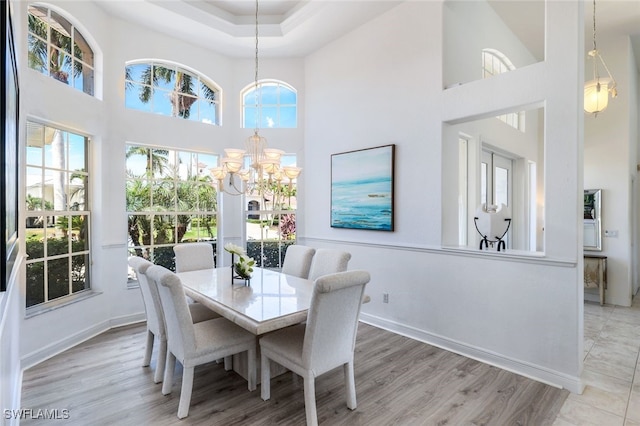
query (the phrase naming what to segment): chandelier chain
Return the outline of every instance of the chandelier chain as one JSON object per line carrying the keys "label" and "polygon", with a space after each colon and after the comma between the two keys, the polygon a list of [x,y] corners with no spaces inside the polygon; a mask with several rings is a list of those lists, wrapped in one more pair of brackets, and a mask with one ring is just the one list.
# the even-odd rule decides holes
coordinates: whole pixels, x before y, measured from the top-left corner
{"label": "chandelier chain", "polygon": [[[291,165],[283,166],[280,161],[284,151],[277,149],[268,149],[266,139],[258,134],[260,119],[258,84],[259,70],[259,0],[255,0],[255,55],[254,98],[255,102],[254,115],[255,123],[254,134],[246,139],[246,149],[225,148],[225,157],[221,159],[219,166],[211,169],[211,173],[218,182],[218,190],[231,195],[250,195],[256,197],[264,202],[269,201],[264,197],[267,195],[272,196],[271,201],[275,206],[282,202],[282,198],[286,192],[286,188],[281,182],[288,177],[289,204],[291,200],[291,193],[295,179],[299,176],[301,168]],[[248,167],[243,169],[246,159],[250,160]],[[228,176],[228,187],[225,188],[224,180]]]}
{"label": "chandelier chain", "polygon": [[593,50],[595,51],[597,50],[596,45],[596,0],[594,0],[593,3]]}
{"label": "chandelier chain", "polygon": [[258,74],[259,64],[258,57],[259,47],[258,45],[259,41],[259,37],[258,4],[258,0],[256,0],[255,15],[255,64],[254,85],[254,89],[255,109],[254,113],[255,125],[255,132],[257,135],[258,129]]}

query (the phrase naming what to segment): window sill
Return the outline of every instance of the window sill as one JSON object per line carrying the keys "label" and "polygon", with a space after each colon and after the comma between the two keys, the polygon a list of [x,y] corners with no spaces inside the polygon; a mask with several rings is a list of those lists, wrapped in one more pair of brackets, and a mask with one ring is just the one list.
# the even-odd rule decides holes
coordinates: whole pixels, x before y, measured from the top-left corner
{"label": "window sill", "polygon": [[103,294],[101,292],[90,290],[86,290],[72,295],[62,297],[46,303],[33,306],[26,309],[25,318],[27,319],[59,309],[68,305],[83,301],[95,296]]}
{"label": "window sill", "polygon": [[547,257],[544,252],[536,252],[520,250],[509,250],[499,252],[495,249],[487,250],[482,250],[465,246],[443,246],[442,250],[452,254],[462,255],[460,256],[480,257],[493,259],[508,260],[519,262],[524,262],[540,264],[554,264],[560,266],[575,266],[576,262],[572,260],[562,259],[552,259]]}

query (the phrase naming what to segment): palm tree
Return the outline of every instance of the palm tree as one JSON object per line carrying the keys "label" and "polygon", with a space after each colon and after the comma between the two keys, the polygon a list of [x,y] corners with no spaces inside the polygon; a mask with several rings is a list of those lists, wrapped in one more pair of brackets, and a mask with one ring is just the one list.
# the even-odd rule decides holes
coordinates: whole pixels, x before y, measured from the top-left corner
{"label": "palm tree", "polygon": [[[77,61],[73,61],[71,41],[71,37],[59,31],[54,31],[41,19],[32,12],[37,11],[44,13],[46,9],[41,7],[30,6],[28,18],[29,33],[28,42],[28,63],[30,68],[38,70],[46,74],[47,70],[50,76],[66,84],[69,84],[69,73],[64,69],[72,69],[74,77],[78,77],[83,73],[82,64]],[[69,34],[71,31],[71,24],[60,16],[55,22]],[[82,57],[82,51],[78,46],[74,46],[75,53],[78,58]],[[54,48],[48,49],[46,40],[49,32],[50,34],[50,44],[59,48]]]}
{"label": "palm tree", "polygon": [[127,159],[135,155],[141,155],[146,157],[146,173],[148,178],[152,177],[156,174],[163,174],[168,167],[169,161],[168,154],[169,156],[169,150],[147,148],[139,146],[130,146],[126,153],[126,159]]}
{"label": "palm tree", "polygon": [[[126,196],[126,211],[131,212],[136,212],[143,211],[150,203],[150,188],[149,184],[139,179],[131,179],[127,181]],[[139,247],[141,243],[141,238],[145,229],[149,228],[144,224],[148,222],[147,217],[143,215],[128,215],[128,233],[133,245],[136,247],[136,255],[142,257],[143,253]]]}
{"label": "palm tree", "polygon": [[[206,84],[190,74],[175,68],[168,68],[158,64],[150,63],[143,71],[141,77],[140,92],[138,96],[141,102],[147,103],[152,99],[155,88],[160,82],[169,83],[173,82],[173,90],[169,93],[169,97],[172,107],[172,116],[189,119],[192,105],[198,100],[198,96],[194,90],[194,86],[199,80],[200,84],[201,97],[213,103],[216,99],[216,92]],[[132,82],[131,70],[128,66],[125,71],[126,89],[131,89],[135,86]]]}
{"label": "palm tree", "polygon": [[[179,181],[176,193],[177,199],[177,211],[184,211],[215,212],[217,209],[217,194],[216,190],[212,184],[211,176],[193,175],[189,174],[186,181]],[[178,224],[177,231],[177,241],[181,242],[192,219],[192,216],[186,215],[177,215]],[[211,227],[216,225],[215,220],[208,215],[202,215],[199,219],[197,226],[206,228],[209,238],[215,238]]]}

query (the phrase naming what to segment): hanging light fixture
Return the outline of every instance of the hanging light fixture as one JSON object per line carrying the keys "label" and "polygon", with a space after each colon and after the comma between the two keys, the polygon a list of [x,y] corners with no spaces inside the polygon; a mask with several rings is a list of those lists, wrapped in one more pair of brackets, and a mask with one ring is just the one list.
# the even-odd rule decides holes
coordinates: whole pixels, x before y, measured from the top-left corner
{"label": "hanging light fixture", "polygon": [[[232,195],[259,195],[272,194],[283,190],[282,182],[286,176],[288,180],[289,192],[291,192],[293,182],[299,175],[302,169],[296,166],[281,166],[281,157],[285,152],[279,149],[267,148],[267,140],[259,134],[258,70],[259,72],[258,47],[259,43],[258,0],[256,0],[255,13],[255,72],[254,76],[255,122],[254,134],[246,139],[246,149],[236,149],[232,148],[224,149],[225,155],[222,159],[220,166],[210,169],[211,173],[218,183],[218,189]],[[246,156],[249,161],[249,168],[243,168]],[[223,182],[228,175],[227,186]],[[239,179],[238,183],[235,177]]]}
{"label": "hanging light fixture", "polygon": [[[585,83],[584,90],[584,110],[597,116],[597,114],[607,108],[610,94],[613,99],[617,96],[616,82],[599,52],[596,45],[596,5],[594,0],[593,3],[593,50],[587,52],[593,63],[593,79]],[[600,63],[609,77],[601,77],[599,71]]]}

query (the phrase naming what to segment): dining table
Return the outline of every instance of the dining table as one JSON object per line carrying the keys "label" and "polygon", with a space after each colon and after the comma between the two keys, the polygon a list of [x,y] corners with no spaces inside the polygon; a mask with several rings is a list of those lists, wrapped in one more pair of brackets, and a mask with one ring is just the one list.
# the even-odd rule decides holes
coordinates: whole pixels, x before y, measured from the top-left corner
{"label": "dining table", "polygon": [[251,279],[247,280],[234,278],[231,267],[218,267],[211,269],[196,270],[177,273],[182,283],[186,295],[257,336],[305,321],[310,304],[314,281],[255,266]]}
{"label": "dining table", "polygon": [[[255,266],[250,280],[234,278],[234,273],[230,266],[210,269],[195,270],[176,273],[182,283],[186,295],[241,327],[256,335],[259,354],[259,339],[261,335],[306,321],[313,291],[314,281],[286,274],[277,271]],[[233,370],[246,379],[248,378],[248,365],[246,353],[233,355]],[[272,377],[282,374],[288,370],[273,363],[271,369]],[[362,303],[368,303],[371,299],[365,295]],[[259,355],[256,368],[260,369]],[[258,370],[257,377],[259,382],[261,376]]]}
{"label": "dining table", "polygon": [[[259,339],[261,335],[305,321],[310,304],[314,283],[310,280],[259,267],[255,267],[250,280],[234,278],[232,267],[219,267],[211,269],[203,269],[177,273],[182,283],[186,295],[241,327],[256,335],[256,342],[259,354]],[[233,370],[248,380],[248,360],[245,353],[233,355]],[[272,377],[282,374],[288,370],[274,364],[271,369]],[[260,370],[260,360],[258,354],[257,369]],[[260,382],[260,374],[258,370],[257,377]]]}

